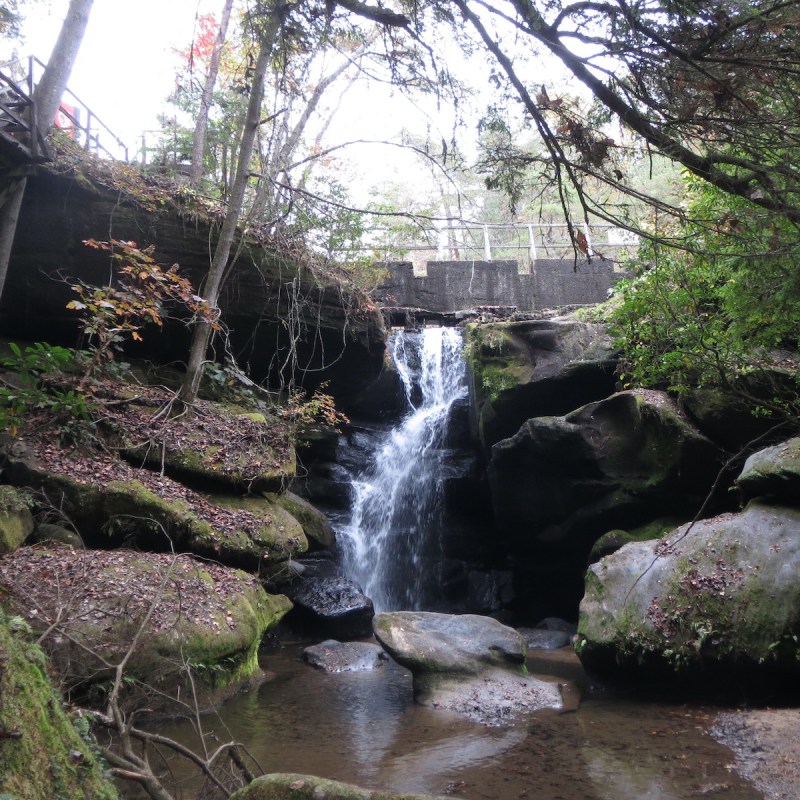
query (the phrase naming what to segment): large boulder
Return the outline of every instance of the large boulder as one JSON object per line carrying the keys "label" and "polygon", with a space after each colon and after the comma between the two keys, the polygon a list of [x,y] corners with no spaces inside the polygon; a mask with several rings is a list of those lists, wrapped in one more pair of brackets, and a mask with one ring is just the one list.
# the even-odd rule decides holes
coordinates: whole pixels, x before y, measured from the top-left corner
{"label": "large boulder", "polygon": [[465,332],[466,350],[472,372],[477,434],[487,453],[493,444],[514,434],[525,421],[533,417],[565,414],[579,406],[605,397],[614,391],[614,375],[617,355],[603,326],[580,321],[572,316],[553,319],[468,325]]}
{"label": "large boulder", "polygon": [[[800,510],[753,501],[740,513],[728,513],[680,528],[662,540],[629,544],[590,567],[586,577],[586,593],[580,607],[580,622],[576,648],[587,670],[608,676],[634,675],[651,685],[671,687],[682,681],[706,680],[719,690],[739,686],[756,691],[784,690],[796,685],[800,672],[800,647],[796,638],[800,625],[800,583],[797,578],[800,561]],[[770,680],[778,673],[786,680],[782,683]]]}
{"label": "large boulder", "polygon": [[251,784],[231,795],[230,800],[437,800],[437,798],[426,795],[397,794],[390,792],[363,789],[354,785],[307,775],[287,773],[275,773],[256,778]]}
{"label": "large boulder", "polygon": [[496,522],[505,541],[503,547],[514,557],[517,571],[515,589],[520,602],[531,606],[531,614],[573,617],[583,590],[581,578],[593,542],[609,530],[634,528],[666,514],[691,519],[703,503],[720,468],[720,453],[716,446],[699,433],[669,397],[661,392],[638,390],[621,392],[560,417],[541,417],[528,420],[514,436],[493,446],[488,471]]}
{"label": "large boulder", "polygon": [[326,635],[341,639],[354,639],[369,636],[372,631],[371,625],[374,614],[374,607],[372,602],[354,581],[340,576],[333,577],[308,577],[287,586],[283,589],[295,605],[293,612],[287,620],[292,626],[308,633]]}
{"label": "large boulder", "polygon": [[263,636],[292,606],[286,597],[268,595],[254,576],[185,555],[141,553],[121,550],[97,551],[38,546],[20,549],[0,560],[0,582],[8,588],[13,605],[36,631],[50,631],[44,644],[58,673],[69,686],[90,687],[114,677],[112,668],[136,642],[127,670],[126,685],[136,681],[145,686],[155,687],[163,698],[181,685],[185,694],[188,683],[183,666],[193,666],[201,702],[211,704],[259,674],[257,654]]}
{"label": "large boulder", "polygon": [[525,712],[546,708],[561,708],[563,704],[558,686],[529,676],[525,668],[526,642],[519,633],[491,618],[474,615],[452,615],[429,612],[391,612],[376,615],[373,624],[375,636],[392,658],[412,672],[415,700],[424,705],[449,710],[486,724],[497,724]]}
{"label": "large boulder", "polygon": [[11,552],[20,546],[34,530],[33,516],[23,494],[10,486],[0,486],[0,555]]}
{"label": "large boulder", "polygon": [[738,489],[747,500],[756,497],[769,497],[790,505],[800,505],[800,438],[794,438],[780,444],[758,451],[748,458],[741,473],[736,482]]}

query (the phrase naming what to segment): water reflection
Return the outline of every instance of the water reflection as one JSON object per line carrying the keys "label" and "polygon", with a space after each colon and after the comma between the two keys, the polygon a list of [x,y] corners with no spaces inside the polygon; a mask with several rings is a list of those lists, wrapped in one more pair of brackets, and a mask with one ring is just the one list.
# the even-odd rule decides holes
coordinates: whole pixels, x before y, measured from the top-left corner
{"label": "water reflection", "polygon": [[[413,705],[409,672],[391,663],[373,672],[324,674],[300,662],[300,646],[287,648],[264,661],[275,677],[261,688],[227,703],[221,720],[227,730],[220,738],[237,738],[256,756],[263,770],[308,773],[378,789],[454,796],[472,800],[694,800],[700,796],[723,797],[727,800],[760,800],[761,795],[726,768],[732,754],[704,733],[709,722],[701,710],[638,702],[622,696],[590,695],[576,711],[567,714],[539,713],[509,729],[487,728],[438,711]],[[535,661],[533,673],[551,672],[571,681],[581,673],[570,653],[557,653]],[[190,740],[190,728],[171,725],[166,733]],[[195,797],[190,784],[180,799]]]}

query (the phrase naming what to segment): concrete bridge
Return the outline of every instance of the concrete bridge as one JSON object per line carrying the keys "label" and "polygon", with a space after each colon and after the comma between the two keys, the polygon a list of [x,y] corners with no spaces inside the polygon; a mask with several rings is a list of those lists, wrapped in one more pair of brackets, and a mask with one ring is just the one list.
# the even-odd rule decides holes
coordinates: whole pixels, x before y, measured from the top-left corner
{"label": "concrete bridge", "polygon": [[420,309],[425,312],[444,313],[489,306],[527,312],[570,305],[593,304],[607,299],[609,290],[625,273],[617,268],[616,262],[605,258],[579,259],[535,259],[527,271],[521,271],[517,260],[429,261],[425,275],[415,274],[413,264],[409,261],[384,263],[390,277],[373,293],[378,304],[387,309]]}

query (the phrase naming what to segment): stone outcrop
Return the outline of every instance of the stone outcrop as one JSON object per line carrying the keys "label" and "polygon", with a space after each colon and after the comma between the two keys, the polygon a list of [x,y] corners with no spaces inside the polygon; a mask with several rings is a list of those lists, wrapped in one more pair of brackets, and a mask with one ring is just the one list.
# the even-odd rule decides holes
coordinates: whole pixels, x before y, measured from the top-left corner
{"label": "stone outcrop", "polygon": [[0,796],[17,800],[51,800],[56,797],[66,800],[118,800],[117,790],[104,775],[104,769],[94,749],[77,728],[77,721],[66,713],[59,695],[50,683],[44,666],[45,658],[39,646],[31,642],[30,629],[18,618],[10,618],[0,611]]}
{"label": "stone outcrop", "polygon": [[[154,245],[156,262],[166,265],[180,264],[180,273],[199,286],[207,270],[221,220],[218,211],[201,206],[195,197],[165,182],[149,181],[119,167],[75,152],[62,152],[52,166],[44,166],[29,178],[0,309],[3,332],[19,338],[72,345],[76,339],[76,314],[65,307],[75,296],[64,280],[79,280],[92,285],[106,285],[109,275],[108,255],[84,246],[83,240],[112,238],[136,242],[141,247]],[[345,273],[326,272],[308,267],[309,260],[299,248],[265,238],[247,240],[233,250],[238,254],[219,299],[232,350],[254,379],[281,382],[280,365],[286,362],[290,347],[296,347],[297,376],[314,384],[329,379],[331,392],[344,401],[376,378],[382,366],[386,338],[380,313],[349,282]],[[179,322],[166,324],[165,335],[145,329],[143,342],[130,349],[130,355],[154,358],[160,362],[185,361],[188,350],[188,330]],[[283,322],[289,318],[298,322],[293,334]]]}
{"label": "stone outcrop", "polygon": [[800,561],[800,509],[752,501],[741,513],[728,513],[679,528],[662,540],[629,544],[590,567],[586,577],[586,593],[581,605],[577,649],[586,669],[610,677],[635,677],[651,686],[674,687],[676,683],[698,681],[719,692],[748,691],[764,696],[773,691],[785,691],[800,678],[800,647],[796,638],[800,623],[800,585],[796,579]]}
{"label": "stone outcrop", "polygon": [[428,612],[393,612],[376,615],[373,624],[376,637],[392,658],[412,672],[415,700],[423,705],[449,710],[485,724],[499,724],[523,713],[546,708],[561,708],[563,704],[558,686],[529,676],[524,667],[526,652],[525,640],[518,632],[490,618],[473,615],[451,615]]}
{"label": "stone outcrop", "polygon": [[[287,773],[274,773],[256,778],[251,784],[231,795],[230,800],[437,800],[434,796],[422,795],[400,794],[378,790],[367,790],[353,785],[306,775]],[[438,800],[447,800],[439,797]]]}
{"label": "stone outcrop", "polygon": [[263,636],[292,606],[286,597],[268,595],[254,576],[187,556],[117,551],[74,550],[68,547],[19,549],[0,561],[0,581],[9,588],[12,604],[34,629],[41,632],[60,619],[69,631],[69,637],[61,636],[57,628],[45,641],[52,664],[68,686],[85,688],[113,677],[108,665],[117,663],[136,640],[139,627],[143,630],[125,674],[166,694],[186,681],[183,664],[194,666],[200,702],[213,705],[222,693],[228,693],[259,673],[257,654]]}
{"label": "stone outcrop", "polygon": [[[691,518],[702,504],[719,469],[719,449],[699,433],[670,398],[663,393],[639,390],[622,392],[559,417],[540,417],[528,420],[513,437],[494,445],[488,471],[496,522],[501,532],[504,550],[516,558],[517,579],[515,585],[521,598],[527,593],[533,613],[551,613],[570,618],[583,592],[581,576],[593,543],[605,532],[618,528],[628,529],[668,514]],[[535,607],[536,598],[550,598],[546,607]]]}
{"label": "stone outcrop", "polygon": [[571,316],[546,320],[468,325],[465,332],[466,350],[473,377],[473,404],[476,433],[485,451],[500,440],[513,436],[524,422],[532,417],[563,415],[584,404],[601,399],[614,391],[616,353],[603,326],[580,321]]}

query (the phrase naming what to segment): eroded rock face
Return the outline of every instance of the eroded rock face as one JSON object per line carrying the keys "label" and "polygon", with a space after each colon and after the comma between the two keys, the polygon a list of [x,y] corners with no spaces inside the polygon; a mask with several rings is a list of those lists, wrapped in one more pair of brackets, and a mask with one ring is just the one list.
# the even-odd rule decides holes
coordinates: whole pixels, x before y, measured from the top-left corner
{"label": "eroded rock face", "polygon": [[13,605],[35,630],[43,631],[60,618],[68,626],[69,639],[55,628],[45,641],[53,665],[68,685],[85,687],[110,678],[109,663],[116,664],[136,640],[140,626],[143,631],[129,664],[128,675],[167,694],[188,682],[182,668],[187,663],[196,667],[196,685],[204,692],[201,700],[213,704],[218,691],[231,690],[258,673],[257,651],[265,632],[279,621],[292,605],[284,596],[267,594],[254,576],[185,555],[141,553],[128,550],[98,551],[39,546],[18,550],[0,560],[0,581],[9,588]]}
{"label": "eroded rock face", "polygon": [[702,504],[719,470],[719,450],[695,429],[673,401],[664,393],[640,390],[621,392],[560,417],[541,417],[527,420],[516,435],[494,445],[488,471],[496,523],[503,535],[505,548],[516,558],[517,576],[515,587],[522,602],[537,604],[537,597],[552,597],[553,603],[537,610],[570,617],[582,595],[582,575],[593,542],[609,530],[635,527],[667,514],[691,518]]}
{"label": "eroded rock face", "polygon": [[296,607],[288,621],[294,626],[309,632],[320,633],[342,639],[355,639],[371,635],[374,610],[373,602],[362,593],[360,587],[352,580],[341,577],[304,578],[284,589]]}
{"label": "eroded rock face", "polygon": [[661,686],[669,687],[686,680],[708,680],[719,690],[739,686],[763,692],[779,687],[768,679],[778,673],[790,681],[783,684],[784,691],[800,677],[800,648],[795,637],[800,624],[800,583],[797,578],[800,561],[800,510],[753,501],[740,513],[729,513],[680,528],[662,540],[629,544],[590,567],[586,577],[586,593],[580,607],[579,638],[576,647],[586,669],[609,676],[634,675],[650,683],[656,675]]}
{"label": "eroded rock face", "polygon": [[498,441],[513,436],[524,422],[533,417],[565,414],[583,404],[603,398],[613,392],[616,355],[604,326],[582,322],[571,317],[547,320],[471,325],[466,328],[467,353],[474,377],[474,401],[477,418],[477,433],[486,452]]}
{"label": "eroded rock face", "polygon": [[[2,301],[2,327],[16,337],[72,345],[76,337],[76,314],[65,307],[74,296],[64,278],[102,286],[108,281],[108,258],[84,246],[83,240],[109,238],[136,242],[141,248],[154,244],[156,261],[167,266],[178,263],[182,274],[199,287],[209,267],[209,251],[218,236],[218,221],[209,210],[192,206],[192,199],[164,185],[130,187],[107,165],[91,161],[88,166],[71,157],[41,168],[28,181]],[[385,331],[380,313],[341,275],[311,270],[283,246],[245,241],[221,292],[220,303],[232,348],[257,381],[281,378],[275,374],[294,346],[303,376],[312,384],[330,380],[330,391],[345,403],[380,374],[385,348]],[[165,336],[150,331],[132,352],[134,356],[152,358],[162,363],[186,360],[190,333],[181,321],[165,322]],[[283,321],[297,318],[300,335],[290,335]]]}
{"label": "eroded rock face", "polygon": [[326,672],[337,673],[341,672],[368,671],[381,667],[387,658],[386,654],[380,646],[365,642],[340,642],[336,640],[328,640],[316,645],[310,646],[303,651],[303,659],[311,665]]}
{"label": "eroded rock face", "polygon": [[[437,800],[434,796],[423,795],[398,794],[364,789],[353,785],[306,775],[283,773],[275,773],[257,778],[248,786],[231,795],[230,800]],[[438,800],[447,800],[441,796]]]}
{"label": "eroded rock face", "polygon": [[474,615],[451,615],[428,612],[392,612],[377,615],[372,623],[376,638],[393,658],[412,672],[415,700],[421,704],[454,712],[485,724],[500,724],[524,713],[545,708],[561,708],[563,704],[558,684],[541,681],[526,674],[524,667],[526,648],[525,639],[516,631],[491,618]]}

